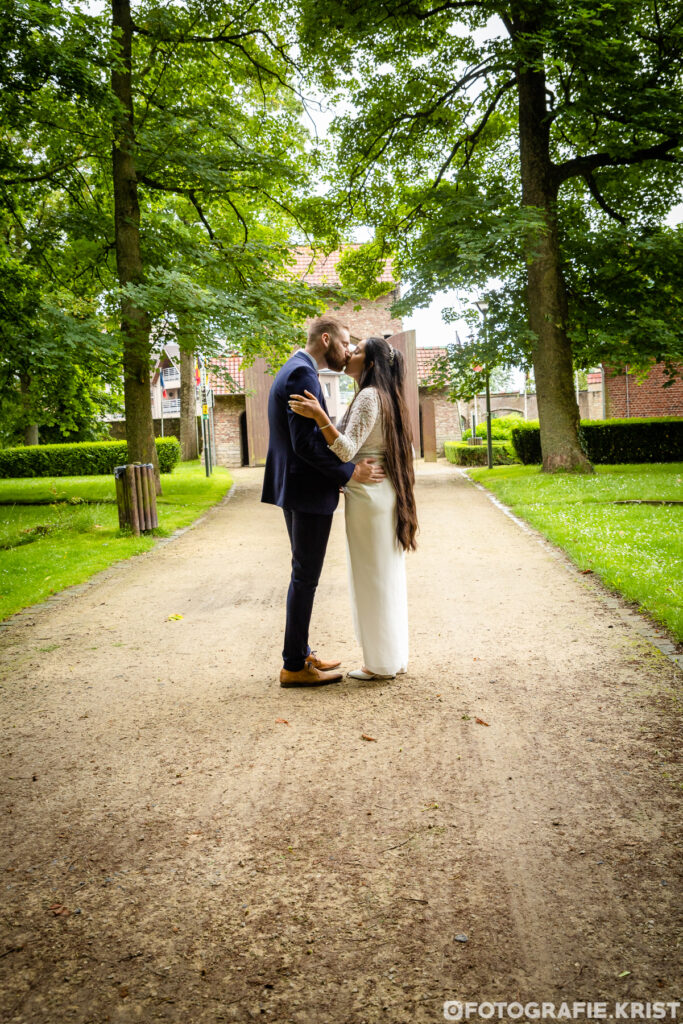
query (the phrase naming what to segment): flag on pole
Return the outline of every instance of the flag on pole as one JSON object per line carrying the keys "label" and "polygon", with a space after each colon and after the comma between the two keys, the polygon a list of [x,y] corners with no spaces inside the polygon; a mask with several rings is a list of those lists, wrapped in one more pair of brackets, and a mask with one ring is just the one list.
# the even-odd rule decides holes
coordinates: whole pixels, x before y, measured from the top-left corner
{"label": "flag on pole", "polygon": [[163,370],[160,369],[160,385],[162,390],[162,394],[163,398],[167,398],[167,392],[165,386],[163,374]]}
{"label": "flag on pole", "polygon": [[195,376],[196,384],[199,385],[201,381],[200,371],[198,359],[196,357],[195,362]]}

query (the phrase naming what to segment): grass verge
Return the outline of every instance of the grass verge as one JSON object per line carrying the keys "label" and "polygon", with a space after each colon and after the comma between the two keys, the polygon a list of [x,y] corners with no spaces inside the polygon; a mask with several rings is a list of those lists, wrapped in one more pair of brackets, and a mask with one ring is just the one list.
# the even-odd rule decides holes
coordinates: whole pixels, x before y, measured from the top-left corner
{"label": "grass verge", "polygon": [[166,536],[191,523],[226,494],[233,481],[226,469],[218,468],[207,479],[200,461],[179,464],[173,472],[162,476],[163,494],[156,499],[160,526],[153,536],[134,537],[119,531],[114,476],[13,479],[0,480],[0,619],[4,619],[18,610],[41,601],[66,587],[82,582],[98,571],[114,563],[150,549],[158,536]]}
{"label": "grass verge", "polygon": [[537,466],[515,466],[468,470],[470,477],[488,488],[504,503],[569,555],[579,568],[592,571],[610,588],[636,603],[638,607],[669,628],[679,640],[683,641],[683,505],[617,504],[626,501],[680,501],[683,497],[683,463],[597,466],[595,475],[543,474]]}

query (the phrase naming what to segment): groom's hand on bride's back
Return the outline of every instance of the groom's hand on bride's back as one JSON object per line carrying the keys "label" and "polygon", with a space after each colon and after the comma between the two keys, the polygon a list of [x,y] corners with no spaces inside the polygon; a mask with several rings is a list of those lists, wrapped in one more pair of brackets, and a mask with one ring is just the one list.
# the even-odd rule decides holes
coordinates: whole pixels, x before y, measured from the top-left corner
{"label": "groom's hand on bride's back", "polygon": [[368,458],[360,461],[356,464],[351,478],[362,484],[378,483],[385,479],[385,473],[382,467],[373,459]]}

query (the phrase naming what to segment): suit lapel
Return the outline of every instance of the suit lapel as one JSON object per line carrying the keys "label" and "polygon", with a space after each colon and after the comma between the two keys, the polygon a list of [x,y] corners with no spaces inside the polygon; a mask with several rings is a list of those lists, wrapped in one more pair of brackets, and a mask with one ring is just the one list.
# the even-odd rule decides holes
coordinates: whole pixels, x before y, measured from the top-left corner
{"label": "suit lapel", "polygon": [[[317,397],[323,409],[328,417],[329,419],[329,413],[326,402],[324,392],[317,370],[314,371],[316,375],[317,389]],[[297,356],[307,363],[307,365],[311,366],[310,360],[302,352],[298,352],[294,358]]]}

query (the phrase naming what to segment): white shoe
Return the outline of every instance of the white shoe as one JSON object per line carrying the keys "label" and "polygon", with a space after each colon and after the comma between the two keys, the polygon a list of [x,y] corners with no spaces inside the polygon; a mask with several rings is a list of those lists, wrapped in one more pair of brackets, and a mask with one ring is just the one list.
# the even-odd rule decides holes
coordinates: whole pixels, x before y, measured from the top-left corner
{"label": "white shoe", "polygon": [[373,673],[368,673],[360,669],[347,672],[348,677],[365,681],[375,679],[394,679],[396,675],[380,675]]}

